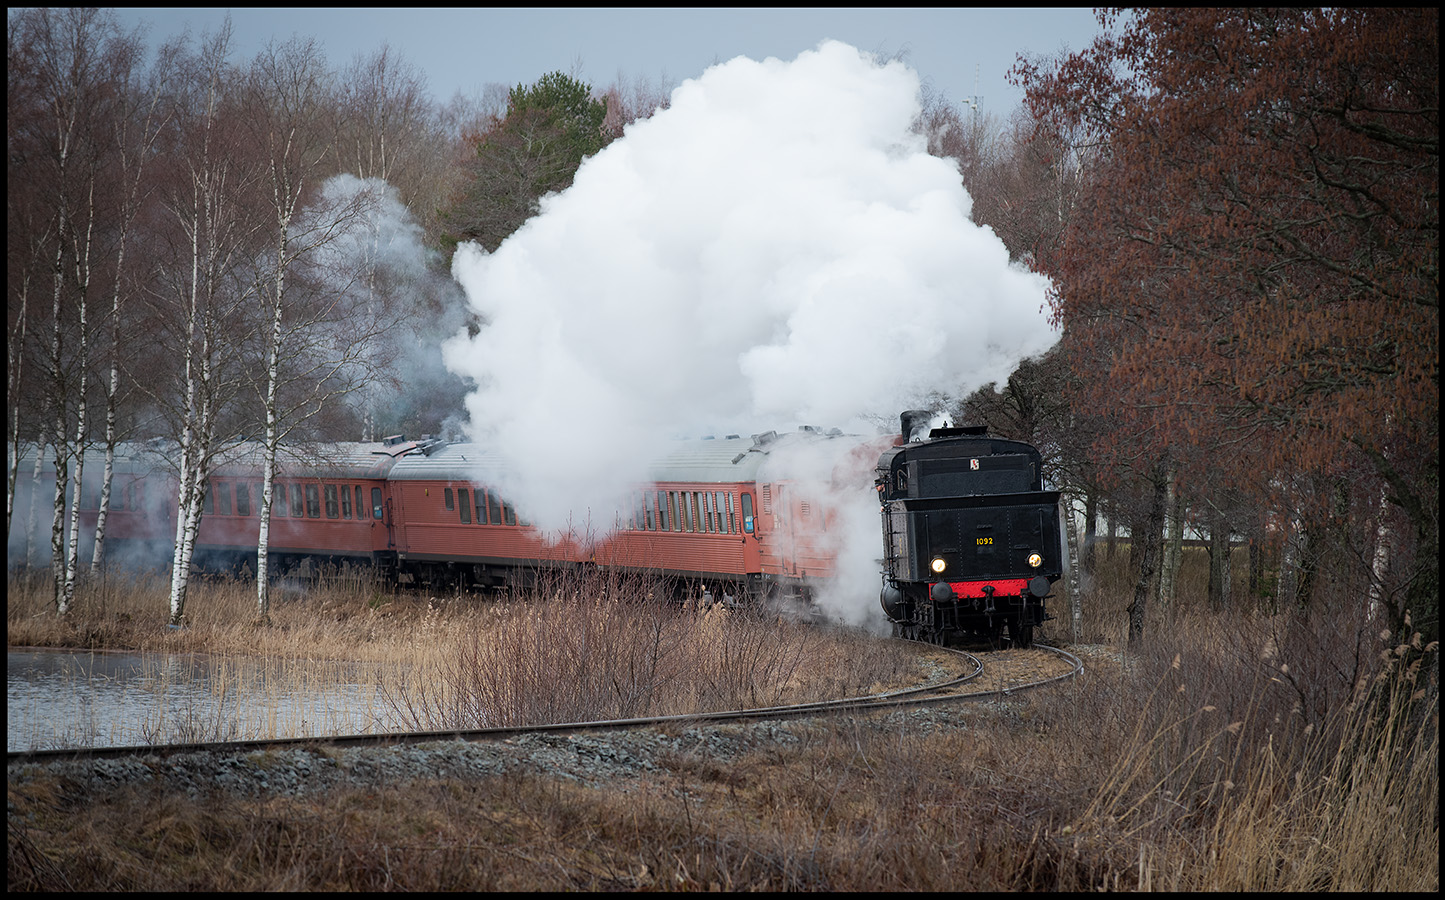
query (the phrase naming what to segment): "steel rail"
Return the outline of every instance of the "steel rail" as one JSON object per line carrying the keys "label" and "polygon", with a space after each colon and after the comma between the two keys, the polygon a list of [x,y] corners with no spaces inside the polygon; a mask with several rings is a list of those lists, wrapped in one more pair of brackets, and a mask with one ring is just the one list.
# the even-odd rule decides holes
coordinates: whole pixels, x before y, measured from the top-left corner
{"label": "steel rail", "polygon": [[323,748],[338,749],[411,745],[431,742],[504,740],[528,734],[564,734],[628,729],[670,724],[698,725],[807,716],[843,712],[856,712],[1002,697],[1075,677],[1082,672],[1082,662],[1072,653],[1039,643],[1034,648],[1051,652],[1071,662],[1070,671],[1043,680],[985,691],[966,693],[943,693],[975,680],[985,672],[982,661],[968,652],[929,644],[925,646],[961,655],[972,663],[972,670],[961,676],[919,686],[849,698],[760,708],[554,724],[373,734],[279,738],[255,740],[14,751],[7,752],[7,764],[42,763],[50,761],[174,755],[203,752],[231,754],[301,748]]}

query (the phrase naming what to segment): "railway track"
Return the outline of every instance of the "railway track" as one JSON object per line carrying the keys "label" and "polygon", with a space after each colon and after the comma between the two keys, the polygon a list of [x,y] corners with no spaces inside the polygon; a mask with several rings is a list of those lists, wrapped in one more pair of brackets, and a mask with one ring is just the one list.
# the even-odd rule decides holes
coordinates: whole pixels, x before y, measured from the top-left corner
{"label": "railway track", "polygon": [[1032,649],[996,651],[986,654],[991,666],[966,651],[917,642],[921,648],[958,656],[963,671],[913,687],[857,697],[750,709],[585,722],[480,729],[287,738],[242,741],[18,751],[7,752],[7,765],[195,753],[241,754],[302,748],[316,750],[404,746],[447,741],[508,741],[530,735],[572,735],[683,724],[689,727],[873,711],[998,698],[1046,686],[1080,675],[1083,663],[1071,652],[1037,643]]}

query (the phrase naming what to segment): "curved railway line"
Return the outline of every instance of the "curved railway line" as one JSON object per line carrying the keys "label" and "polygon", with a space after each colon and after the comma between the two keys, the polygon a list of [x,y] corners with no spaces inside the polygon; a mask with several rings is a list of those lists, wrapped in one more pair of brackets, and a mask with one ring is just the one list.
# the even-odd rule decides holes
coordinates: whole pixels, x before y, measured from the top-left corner
{"label": "curved railway line", "polygon": [[798,718],[839,713],[852,713],[998,698],[1054,684],[1081,674],[1082,661],[1070,652],[1039,643],[1028,650],[995,651],[986,655],[995,665],[987,668],[982,660],[963,650],[919,642],[920,647],[955,655],[962,660],[964,672],[917,686],[851,698],[739,710],[597,721],[480,729],[286,738],[242,741],[17,751],[7,752],[8,765],[204,752],[236,754],[301,748],[337,750],[370,747],[393,747],[443,741],[505,741],[528,735],[565,735],[682,724],[692,727],[771,719]]}

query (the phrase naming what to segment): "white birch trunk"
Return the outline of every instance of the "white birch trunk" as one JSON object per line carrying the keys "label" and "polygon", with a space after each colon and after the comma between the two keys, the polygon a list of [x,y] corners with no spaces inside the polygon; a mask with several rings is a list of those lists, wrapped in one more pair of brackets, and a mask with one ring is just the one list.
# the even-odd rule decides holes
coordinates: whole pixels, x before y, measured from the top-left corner
{"label": "white birch trunk", "polygon": [[94,547],[91,565],[92,573],[99,573],[104,565],[105,534],[113,482],[117,416],[116,407],[119,383],[119,347],[120,343],[119,322],[121,310],[121,280],[124,263],[128,220],[122,226],[117,257],[115,282],[111,308],[111,327],[110,368],[105,397],[105,428],[104,441],[105,447],[104,468],[99,499]]}
{"label": "white birch trunk", "polygon": [[78,300],[79,340],[79,355],[75,364],[79,371],[75,449],[75,470],[72,503],[70,514],[70,533],[65,565],[64,607],[67,611],[74,602],[78,566],[85,449],[88,439],[88,407],[87,402],[89,363],[87,296],[90,284],[90,258],[91,232],[95,216],[93,205],[88,212],[85,238],[76,238],[76,284]]}
{"label": "white birch trunk", "polygon": [[197,197],[194,202],[195,218],[190,222],[191,256],[191,275],[184,357],[184,391],[178,487],[176,530],[169,601],[169,623],[171,627],[181,627],[195,531],[192,525],[193,511],[199,507],[194,497],[196,482],[196,412],[199,390],[196,380],[195,337],[198,329],[200,278],[199,211],[200,203]]}
{"label": "white birch trunk", "polygon": [[43,430],[37,443],[35,460],[31,482],[31,488],[25,522],[26,536],[25,540],[24,557],[27,569],[35,565],[34,555],[35,551],[34,545],[38,523],[36,519],[39,493],[40,478],[46,445],[45,435]]}
{"label": "white birch trunk", "polygon": [[1368,625],[1374,625],[1381,616],[1384,593],[1384,579],[1389,567],[1391,555],[1392,534],[1388,524],[1388,489],[1382,485],[1378,511],[1378,519],[1375,538],[1375,547],[1371,567],[1370,587],[1368,592],[1366,621]]}
{"label": "white birch trunk", "polygon": [[1177,488],[1176,468],[1170,467],[1166,501],[1167,517],[1165,550],[1160,582],[1161,602],[1166,605],[1175,601],[1177,576],[1182,558],[1182,501]]}
{"label": "white birch trunk", "polygon": [[[64,593],[64,550],[65,498],[68,476],[68,449],[65,445],[66,426],[64,397],[61,389],[63,384],[62,340],[63,244],[57,241],[53,278],[53,327],[51,343],[51,377],[55,395],[51,399],[54,404],[55,466],[55,487],[51,534],[51,562],[53,586],[53,602],[58,614],[63,616],[69,612]],[[65,205],[62,201],[59,213],[62,233],[66,224]]]}
{"label": "white birch trunk", "polygon": [[1072,633],[1072,640],[1076,642],[1082,639],[1081,574],[1079,570],[1078,536],[1073,504],[1071,500],[1061,500],[1063,506],[1067,553],[1068,573],[1067,585]]}
{"label": "white birch trunk", "polygon": [[275,474],[275,463],[278,440],[278,428],[276,398],[282,335],[282,315],[281,292],[284,285],[284,268],[278,267],[275,304],[273,312],[271,344],[268,362],[267,385],[265,400],[266,426],[264,448],[261,516],[257,551],[257,614],[259,623],[269,623],[269,526]]}
{"label": "white birch trunk", "polygon": [[1302,521],[1297,512],[1291,512],[1287,523],[1277,588],[1277,609],[1291,609],[1295,605],[1299,586],[1299,568]]}
{"label": "white birch trunk", "polygon": [[[24,351],[27,322],[29,276],[21,277],[21,288],[16,321],[14,330],[7,333],[7,387],[8,397],[18,397],[23,369]],[[23,445],[20,439],[20,416],[17,408],[11,407],[9,427],[9,461],[7,491],[7,537],[13,528],[15,500],[20,462],[23,452]],[[29,564],[28,551],[25,564]],[[37,448],[37,459],[41,448]],[[27,535],[27,551],[29,539]]]}
{"label": "white birch trunk", "polygon": [[[91,567],[92,574],[98,574],[103,570],[105,559],[104,548],[109,506],[111,499],[114,470],[114,461],[116,428],[114,407],[112,401],[108,400],[107,418],[105,436],[105,451],[101,486]],[[112,371],[112,384],[116,376]]]}
{"label": "white birch trunk", "polygon": [[64,567],[63,563],[65,516],[65,494],[68,481],[68,449],[63,441],[57,441],[54,446],[55,456],[55,472],[56,476],[51,534],[51,560],[54,604],[58,615],[65,615],[70,611],[64,590]]}

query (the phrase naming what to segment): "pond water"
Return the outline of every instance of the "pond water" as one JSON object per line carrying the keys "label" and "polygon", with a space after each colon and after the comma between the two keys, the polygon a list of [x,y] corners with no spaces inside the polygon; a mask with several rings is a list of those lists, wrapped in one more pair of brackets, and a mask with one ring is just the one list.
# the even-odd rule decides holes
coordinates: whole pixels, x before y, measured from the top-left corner
{"label": "pond water", "polygon": [[374,688],[372,673],[357,664],[322,661],[279,661],[240,657],[76,652],[36,650],[7,652],[7,751],[373,733],[404,730]]}

